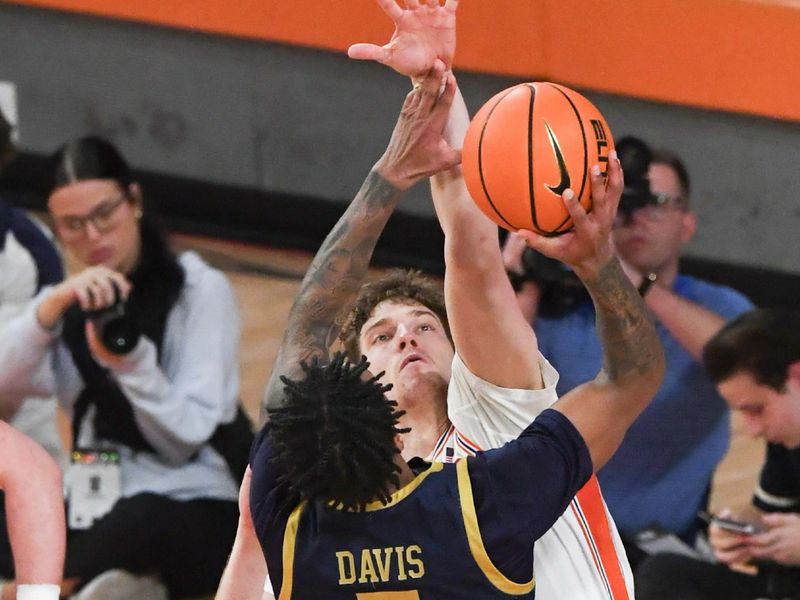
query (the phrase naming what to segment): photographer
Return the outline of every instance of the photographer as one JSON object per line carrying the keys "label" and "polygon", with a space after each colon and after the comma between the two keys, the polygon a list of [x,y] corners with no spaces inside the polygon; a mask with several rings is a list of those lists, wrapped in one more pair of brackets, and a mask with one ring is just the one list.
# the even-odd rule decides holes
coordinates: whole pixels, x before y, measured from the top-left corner
{"label": "photographer", "polygon": [[[628,554],[633,567],[642,554],[632,542],[637,531],[654,526],[676,535],[692,546],[701,525],[696,513],[705,507],[714,471],[727,450],[730,436],[729,411],[700,364],[701,348],[727,321],[753,306],[739,292],[679,273],[679,254],[695,233],[696,217],[691,209],[689,176],[685,166],[673,153],[653,151],[639,138],[625,137],[615,144],[625,173],[625,186],[613,231],[614,242],[627,273],[657,321],[658,331],[667,356],[667,374],[657,395],[635,422],[616,454],[598,474],[603,494],[628,548]],[[562,376],[556,389],[561,396],[590,377],[600,367],[602,360],[592,306],[568,271],[530,255],[523,258],[512,233],[505,249],[506,266],[522,274],[523,285],[536,291],[539,307],[532,308],[525,287],[518,299],[526,300],[541,350]]]}
{"label": "photographer", "polygon": [[252,435],[238,402],[238,362],[239,325],[234,297],[228,281],[191,252],[176,257],[143,208],[141,191],[123,158],[109,142],[91,137],[70,142],[57,152],[48,204],[58,238],[76,261],[86,267],[56,286],[46,288],[0,334],[0,396],[5,403],[25,394],[55,394],[73,424],[73,461],[66,478],[69,529],[64,588],[68,592],[86,587],[77,598],[145,598],[138,575],[158,576],[174,599],[211,593],[216,586],[232,543],[238,517],[237,493]]}

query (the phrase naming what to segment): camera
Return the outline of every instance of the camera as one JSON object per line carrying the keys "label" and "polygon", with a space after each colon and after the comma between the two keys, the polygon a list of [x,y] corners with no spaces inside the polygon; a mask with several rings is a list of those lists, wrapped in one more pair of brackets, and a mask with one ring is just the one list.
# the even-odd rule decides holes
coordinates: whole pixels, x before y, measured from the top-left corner
{"label": "camera", "polygon": [[124,355],[131,351],[137,344],[141,334],[138,324],[132,317],[127,309],[126,303],[122,300],[120,291],[117,285],[112,283],[115,297],[114,303],[108,307],[92,311],[87,311],[86,316],[92,322],[103,345],[111,352],[118,355]]}
{"label": "camera", "polygon": [[648,175],[649,167],[653,159],[653,153],[646,143],[640,139],[632,136],[625,136],[614,145],[624,173],[625,184],[619,204],[618,211],[624,215],[630,215],[637,209],[657,202],[650,190],[650,184]]}

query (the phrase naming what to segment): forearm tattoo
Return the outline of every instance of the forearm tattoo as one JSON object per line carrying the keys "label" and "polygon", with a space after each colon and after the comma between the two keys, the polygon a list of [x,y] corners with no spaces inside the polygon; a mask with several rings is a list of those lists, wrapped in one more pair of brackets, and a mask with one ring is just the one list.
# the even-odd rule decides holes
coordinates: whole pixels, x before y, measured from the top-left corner
{"label": "forearm tattoo", "polygon": [[275,408],[281,404],[283,396],[283,386],[279,379],[281,374],[292,378],[301,372],[300,361],[309,361],[316,356],[325,361],[328,357],[330,345],[334,342],[339,332],[338,315],[353,302],[364,280],[377,241],[400,198],[402,192],[372,170],[354,199],[322,244],[304,278],[289,315],[287,326],[264,398],[263,409]]}
{"label": "forearm tattoo", "polygon": [[604,357],[603,368],[605,375],[613,384],[620,385],[631,379],[647,375],[660,364],[662,351],[660,341],[649,313],[641,297],[633,286],[616,259],[612,259],[601,270],[597,277],[586,285],[594,301],[596,312],[597,329],[602,345]]}

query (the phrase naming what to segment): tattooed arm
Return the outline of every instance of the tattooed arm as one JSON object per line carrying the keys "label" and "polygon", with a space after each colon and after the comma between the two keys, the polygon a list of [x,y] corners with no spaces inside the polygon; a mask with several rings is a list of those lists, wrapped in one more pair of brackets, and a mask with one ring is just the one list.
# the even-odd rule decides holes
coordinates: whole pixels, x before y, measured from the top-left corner
{"label": "tattooed arm", "polygon": [[570,391],[553,406],[569,418],[581,434],[589,449],[595,471],[599,470],[611,457],[621,442],[627,430],[658,389],[665,369],[663,351],[654,326],[641,298],[622,269],[616,257],[611,239],[611,228],[623,185],[622,172],[617,156],[611,155],[607,189],[596,165],[592,170],[592,185],[593,211],[587,215],[570,190],[564,192],[564,202],[575,224],[573,232],[554,238],[545,238],[530,232],[520,232],[530,246],[571,266],[586,286],[593,300],[597,316],[597,329],[603,350],[603,368],[595,379]]}
{"label": "tattooed arm", "polygon": [[281,375],[294,379],[301,374],[300,363],[316,356],[326,363],[330,344],[336,339],[339,327],[337,317],[352,304],[363,281],[377,240],[404,191],[420,180],[459,162],[461,154],[445,143],[442,134],[455,90],[453,75],[448,75],[444,92],[439,96],[440,84],[444,76],[444,64],[438,60],[422,83],[408,94],[386,151],[373,168],[356,196],[321,246],[304,279],[289,315],[287,327],[264,398],[262,416],[266,410],[280,406],[283,401],[283,385],[279,379]]}

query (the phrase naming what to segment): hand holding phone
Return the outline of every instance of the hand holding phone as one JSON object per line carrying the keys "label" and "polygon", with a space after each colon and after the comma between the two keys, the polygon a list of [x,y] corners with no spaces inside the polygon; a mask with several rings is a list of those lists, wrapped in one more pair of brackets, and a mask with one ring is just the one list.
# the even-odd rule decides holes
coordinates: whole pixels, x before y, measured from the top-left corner
{"label": "hand holding phone", "polygon": [[698,515],[702,520],[709,524],[713,524],[725,531],[742,535],[752,535],[763,531],[762,527],[755,523],[736,520],[729,517],[722,517],[702,511]]}

